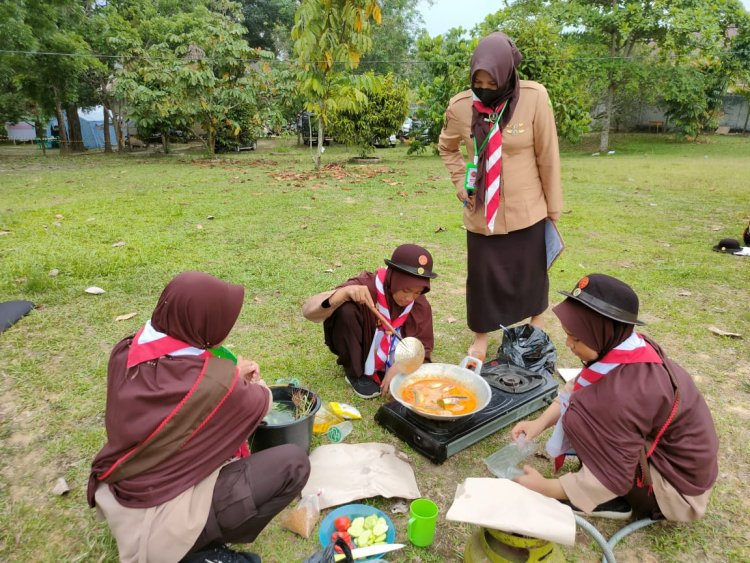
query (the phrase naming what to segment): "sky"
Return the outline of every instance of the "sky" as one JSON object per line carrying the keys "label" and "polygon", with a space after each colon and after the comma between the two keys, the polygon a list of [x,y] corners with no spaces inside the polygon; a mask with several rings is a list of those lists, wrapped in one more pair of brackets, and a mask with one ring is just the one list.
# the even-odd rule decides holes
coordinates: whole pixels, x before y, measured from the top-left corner
{"label": "sky", "polygon": [[[449,29],[460,26],[468,31],[475,25],[483,20],[487,15],[496,11],[503,6],[502,0],[435,0],[431,8],[426,1],[422,0],[420,4],[420,10],[423,16],[426,28],[430,36],[434,36],[446,33]],[[742,0],[743,5],[750,12],[750,0]]]}

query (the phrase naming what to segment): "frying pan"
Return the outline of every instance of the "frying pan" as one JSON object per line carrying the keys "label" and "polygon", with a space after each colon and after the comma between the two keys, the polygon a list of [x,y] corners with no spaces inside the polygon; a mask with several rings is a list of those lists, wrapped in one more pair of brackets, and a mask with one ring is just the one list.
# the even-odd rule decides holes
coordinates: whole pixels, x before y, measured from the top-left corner
{"label": "frying pan", "polygon": [[[389,389],[392,397],[407,409],[422,417],[437,420],[455,420],[469,416],[484,409],[490,402],[492,395],[491,389],[489,385],[480,374],[483,362],[467,355],[458,366],[450,364],[432,363],[424,364],[411,374],[398,373],[391,381]],[[437,376],[445,377],[469,389],[477,398],[476,408],[472,411],[458,414],[431,413],[419,410],[409,403],[403,400],[402,391],[406,386],[414,382],[416,378],[430,379]]]}

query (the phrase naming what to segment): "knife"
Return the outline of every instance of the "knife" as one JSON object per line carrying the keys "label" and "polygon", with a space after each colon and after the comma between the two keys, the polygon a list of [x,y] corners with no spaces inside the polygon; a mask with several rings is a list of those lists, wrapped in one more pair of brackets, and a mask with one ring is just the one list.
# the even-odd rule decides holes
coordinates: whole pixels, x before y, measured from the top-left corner
{"label": "knife", "polygon": [[[352,556],[355,560],[365,558],[371,556],[378,555],[404,548],[405,544],[392,543],[394,544],[379,544],[366,547],[352,549]],[[336,554],[333,561],[341,561],[345,559],[345,554]]]}

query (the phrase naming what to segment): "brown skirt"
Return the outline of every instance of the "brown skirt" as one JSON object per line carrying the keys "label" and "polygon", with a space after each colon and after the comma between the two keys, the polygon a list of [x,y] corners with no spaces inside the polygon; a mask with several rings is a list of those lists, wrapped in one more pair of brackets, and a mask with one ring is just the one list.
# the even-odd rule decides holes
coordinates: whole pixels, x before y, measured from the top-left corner
{"label": "brown skirt", "polygon": [[468,326],[473,332],[484,333],[498,330],[500,325],[507,326],[544,312],[548,306],[549,279],[546,266],[545,221],[543,220],[527,228],[502,235],[488,236],[467,231],[467,268],[466,297]]}

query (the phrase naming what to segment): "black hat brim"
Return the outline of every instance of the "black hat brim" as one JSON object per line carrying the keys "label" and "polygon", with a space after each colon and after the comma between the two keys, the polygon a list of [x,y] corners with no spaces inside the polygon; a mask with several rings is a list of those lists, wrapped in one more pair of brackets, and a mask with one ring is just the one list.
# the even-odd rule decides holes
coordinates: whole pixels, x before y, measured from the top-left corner
{"label": "black hat brim", "polygon": [[417,277],[429,279],[433,279],[437,277],[437,274],[431,271],[430,272],[424,271],[426,272],[420,274],[416,268],[412,266],[396,263],[393,262],[389,259],[384,259],[385,263],[387,266],[408,274]]}
{"label": "black hat brim", "polygon": [[734,254],[742,251],[742,248],[736,247],[730,247],[717,245],[712,247],[713,250],[717,252],[725,253],[730,254]]}
{"label": "black hat brim", "polygon": [[633,315],[609,304],[587,293],[582,292],[575,296],[572,292],[560,291],[558,293],[576,301],[604,316],[611,319],[625,324],[629,324],[641,326],[645,325],[646,323],[633,317]]}

